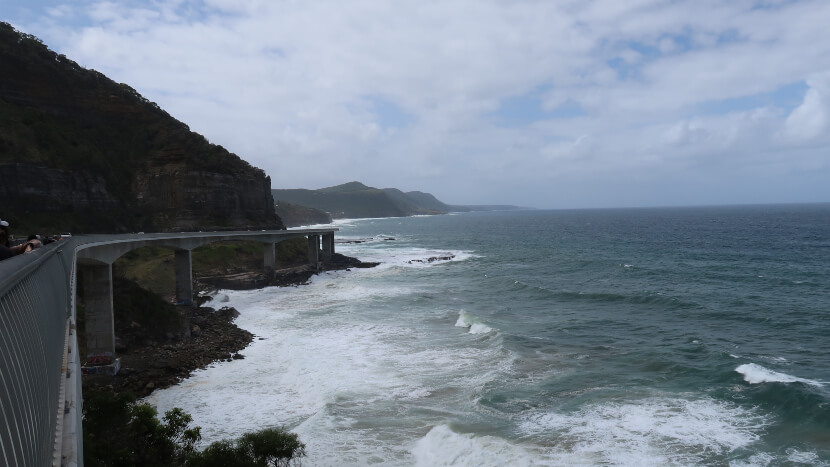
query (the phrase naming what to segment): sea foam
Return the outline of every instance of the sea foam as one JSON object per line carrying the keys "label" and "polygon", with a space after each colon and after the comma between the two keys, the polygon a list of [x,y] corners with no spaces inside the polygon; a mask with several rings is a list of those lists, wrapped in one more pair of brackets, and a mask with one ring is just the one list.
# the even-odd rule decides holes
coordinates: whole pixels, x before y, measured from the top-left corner
{"label": "sea foam", "polygon": [[483,334],[491,332],[492,328],[480,322],[479,318],[463,310],[462,310],[459,315],[458,319],[455,324],[456,327],[468,328],[470,334]]}
{"label": "sea foam", "polygon": [[538,455],[534,455],[523,448],[496,437],[456,433],[448,425],[440,425],[434,427],[422,438],[415,443],[412,453],[415,458],[415,465],[420,467],[443,466],[462,466],[479,467],[513,465],[530,466],[547,464],[540,461]]}
{"label": "sea foam", "polygon": [[751,384],[770,383],[791,383],[798,382],[814,386],[820,387],[824,386],[824,383],[817,381],[801,378],[771,370],[754,363],[749,363],[738,366],[735,371],[743,375],[745,381]]}
{"label": "sea foam", "polygon": [[613,402],[589,405],[578,411],[569,413],[547,412],[529,416],[520,424],[520,428],[532,436],[547,436],[555,434],[562,451],[560,462],[570,464],[573,456],[577,457],[576,463],[584,462],[585,456],[592,456],[594,464],[631,465],[689,465],[704,462],[713,453],[725,454],[731,451],[748,446],[757,441],[766,421],[752,411],[709,399],[691,400],[657,397],[625,403]]}

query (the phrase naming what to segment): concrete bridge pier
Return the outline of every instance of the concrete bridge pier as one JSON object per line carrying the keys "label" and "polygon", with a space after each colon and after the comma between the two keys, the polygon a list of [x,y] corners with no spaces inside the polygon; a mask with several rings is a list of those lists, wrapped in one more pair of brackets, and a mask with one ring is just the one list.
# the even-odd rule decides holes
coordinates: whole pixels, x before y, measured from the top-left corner
{"label": "concrete bridge pier", "polygon": [[85,324],[88,354],[100,354],[106,352],[114,353],[114,341],[115,337],[114,328],[112,278],[112,264],[78,264],[78,271],[82,278],[84,290]]}
{"label": "concrete bridge pier", "polygon": [[310,234],[308,237],[308,244],[309,264],[313,266],[319,273],[320,267],[320,260],[319,256],[320,244],[320,235],[316,234]]}
{"label": "concrete bridge pier", "polygon": [[193,305],[193,290],[192,267],[192,250],[176,249],[174,262],[176,283],[176,305]]}
{"label": "concrete bridge pier", "polygon": [[323,261],[327,262],[331,260],[334,253],[334,233],[322,234],[322,251]]}
{"label": "concrete bridge pier", "polygon": [[274,277],[276,266],[276,242],[267,242],[263,244],[263,257],[264,273],[269,283]]}

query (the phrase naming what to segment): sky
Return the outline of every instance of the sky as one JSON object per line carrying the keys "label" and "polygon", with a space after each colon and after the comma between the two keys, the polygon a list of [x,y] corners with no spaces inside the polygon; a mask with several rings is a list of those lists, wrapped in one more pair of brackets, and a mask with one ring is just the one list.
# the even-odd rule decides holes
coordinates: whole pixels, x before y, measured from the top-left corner
{"label": "sky", "polygon": [[427,191],[450,204],[510,204],[543,208],[574,208],[815,202],[830,202],[830,2],[823,0],[237,0],[0,0],[0,18],[84,66],[130,86],[202,135],[266,171],[274,188],[320,188],[357,180],[374,187]]}

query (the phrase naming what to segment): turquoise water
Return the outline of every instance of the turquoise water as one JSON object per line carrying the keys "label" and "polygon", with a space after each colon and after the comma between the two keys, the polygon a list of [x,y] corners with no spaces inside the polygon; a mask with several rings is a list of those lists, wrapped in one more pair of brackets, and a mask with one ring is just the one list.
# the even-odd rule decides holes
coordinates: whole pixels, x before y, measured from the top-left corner
{"label": "turquoise water", "polygon": [[155,393],[150,399],[163,410],[178,405],[193,414],[209,442],[263,426],[284,425],[299,433],[308,446],[306,465],[592,465],[830,465],[830,205],[508,212],[350,221],[341,224],[338,239],[362,242],[336,245],[339,252],[382,263],[378,268],[329,273],[316,277],[309,286],[220,293],[242,312],[238,324],[263,338],[244,351],[248,358],[203,370],[178,387]]}

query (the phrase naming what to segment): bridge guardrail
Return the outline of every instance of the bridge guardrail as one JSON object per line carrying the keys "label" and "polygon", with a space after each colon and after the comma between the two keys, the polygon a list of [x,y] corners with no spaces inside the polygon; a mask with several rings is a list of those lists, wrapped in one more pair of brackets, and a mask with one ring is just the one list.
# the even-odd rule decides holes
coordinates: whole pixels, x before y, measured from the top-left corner
{"label": "bridge guardrail", "polygon": [[63,409],[61,390],[66,346],[67,325],[71,310],[70,294],[74,247],[71,241],[64,241],[46,246],[26,255],[20,255],[0,262],[0,415],[0,465],[51,465],[54,461],[56,444],[60,442],[57,428]]}

